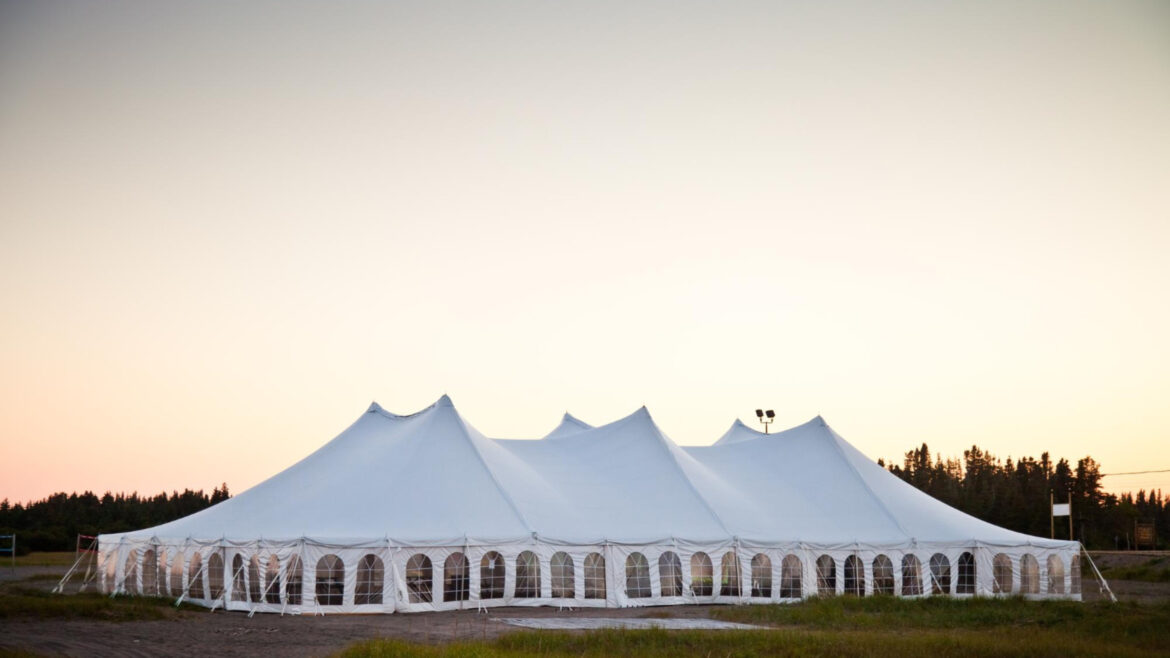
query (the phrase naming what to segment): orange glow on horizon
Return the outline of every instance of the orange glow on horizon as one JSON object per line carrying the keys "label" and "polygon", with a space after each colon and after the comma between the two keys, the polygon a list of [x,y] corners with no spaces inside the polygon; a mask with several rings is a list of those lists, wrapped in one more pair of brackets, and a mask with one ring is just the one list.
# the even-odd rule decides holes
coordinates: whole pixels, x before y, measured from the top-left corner
{"label": "orange glow on horizon", "polygon": [[[937,454],[960,457],[973,443],[1001,457],[1094,457],[1106,473],[1170,468],[1170,228],[1169,33],[1170,5],[1122,2],[1080,5],[1043,1],[1029,9],[981,3],[801,6],[746,2],[719,5],[540,3],[444,10],[425,2],[248,6],[6,3],[0,10],[0,497],[25,502],[58,491],[167,491],[228,485],[235,494],[292,464],[344,429],[374,399],[393,411],[413,412],[448,392],[466,419],[490,437],[540,437],[567,411],[593,424],[614,420],[645,404],[666,433],[682,445],[708,444],[757,407],[775,408],[778,430],[819,414],[866,455],[895,460],[924,441]],[[1107,488],[1170,488],[1164,475],[1106,481]]]}

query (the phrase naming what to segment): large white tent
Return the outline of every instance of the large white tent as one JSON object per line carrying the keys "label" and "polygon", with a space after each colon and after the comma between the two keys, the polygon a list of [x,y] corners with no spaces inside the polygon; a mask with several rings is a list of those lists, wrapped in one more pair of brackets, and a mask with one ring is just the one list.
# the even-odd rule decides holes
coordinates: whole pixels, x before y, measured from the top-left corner
{"label": "large white tent", "polygon": [[926,596],[1009,595],[1080,599],[1079,543],[1023,535],[973,518],[913,488],[860,453],[819,418],[770,436],[737,422],[711,447],[679,447],[663,434],[645,408],[596,429],[567,414],[561,424],[542,440],[488,439],[466,422],[446,396],[422,411],[402,417],[374,404],[343,433],[298,463],[245,492],[198,513],[153,528],[100,536],[100,572],[103,591],[174,596],[212,607],[265,612],[405,612],[510,605],[585,607],[785,601],[826,594]]}

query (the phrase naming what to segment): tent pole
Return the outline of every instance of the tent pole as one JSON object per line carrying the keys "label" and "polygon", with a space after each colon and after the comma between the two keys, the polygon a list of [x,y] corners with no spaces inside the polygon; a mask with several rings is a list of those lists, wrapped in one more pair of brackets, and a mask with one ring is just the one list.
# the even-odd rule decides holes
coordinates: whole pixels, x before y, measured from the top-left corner
{"label": "tent pole", "polygon": [[85,591],[89,584],[91,582],[96,579],[98,572],[95,562],[96,562],[96,552],[91,557],[87,569],[86,574],[78,591],[80,593]]}
{"label": "tent pole", "polygon": [[97,551],[95,547],[97,543],[97,536],[93,536],[89,546],[85,552],[90,556],[86,563],[86,571],[81,585],[79,589],[79,593],[85,591],[88,584],[96,573],[96,561]]}
{"label": "tent pole", "polygon": [[51,591],[51,593],[63,593],[63,589],[65,585],[75,572],[79,564],[86,556],[84,555],[79,555],[55,587]]}
{"label": "tent pole", "polygon": [[[1078,541],[1078,545],[1092,567],[1102,589],[1106,592],[1113,603],[1117,603],[1117,599],[1116,597],[1109,587],[1107,582],[1098,569],[1088,552],[1082,544]],[[1079,554],[1077,558],[1079,560]]]}
{"label": "tent pole", "polygon": [[[90,556],[89,549],[83,552],[80,550],[80,543],[81,535],[78,535],[77,544],[78,555],[72,565],[51,592],[54,593],[63,593],[64,587],[74,574],[82,560]],[[94,537],[89,545],[91,549],[93,545],[98,540]],[[87,569],[85,581],[88,581],[89,570]]]}

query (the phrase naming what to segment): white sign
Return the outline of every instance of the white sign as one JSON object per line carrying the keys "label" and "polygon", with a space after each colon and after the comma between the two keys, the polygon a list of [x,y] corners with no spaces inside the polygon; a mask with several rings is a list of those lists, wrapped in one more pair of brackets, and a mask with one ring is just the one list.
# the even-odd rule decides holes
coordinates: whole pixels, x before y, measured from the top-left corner
{"label": "white sign", "polygon": [[1052,507],[1052,516],[1070,516],[1070,503],[1063,503],[1061,504],[1054,504]]}

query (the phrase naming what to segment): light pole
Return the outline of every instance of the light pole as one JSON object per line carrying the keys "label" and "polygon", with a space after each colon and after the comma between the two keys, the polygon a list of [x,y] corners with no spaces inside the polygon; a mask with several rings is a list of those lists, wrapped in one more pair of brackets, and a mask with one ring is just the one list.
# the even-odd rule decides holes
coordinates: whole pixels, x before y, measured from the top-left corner
{"label": "light pole", "polygon": [[769,410],[756,409],[756,415],[758,419],[764,426],[766,435],[768,434],[769,426],[774,420],[775,414],[774,410],[768,409]]}

